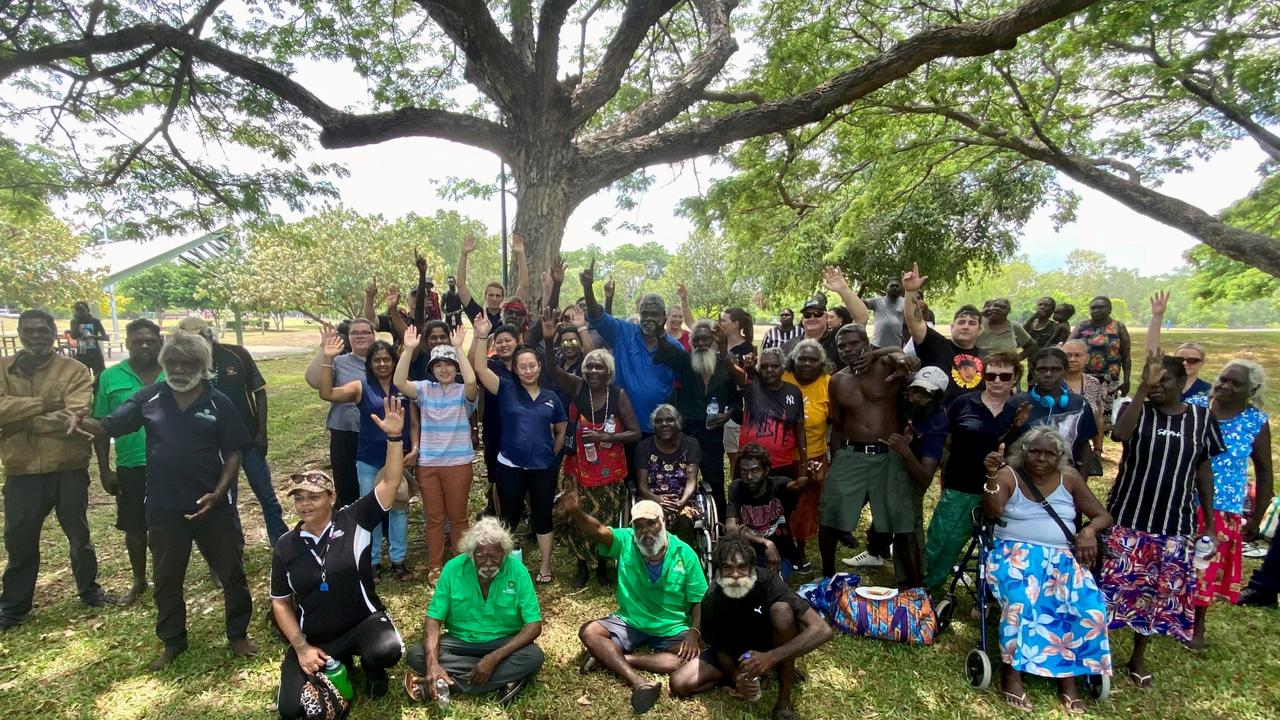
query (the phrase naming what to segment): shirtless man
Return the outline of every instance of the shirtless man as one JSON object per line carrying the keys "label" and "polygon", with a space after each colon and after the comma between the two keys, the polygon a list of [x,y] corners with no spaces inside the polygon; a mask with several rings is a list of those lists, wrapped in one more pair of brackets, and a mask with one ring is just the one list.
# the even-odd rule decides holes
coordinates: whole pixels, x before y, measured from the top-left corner
{"label": "shirtless man", "polygon": [[903,381],[917,361],[896,348],[873,350],[863,325],[849,324],[837,331],[836,348],[847,367],[832,376],[829,388],[833,434],[834,455],[819,506],[819,544],[823,575],[829,577],[835,574],[835,550],[841,533],[855,531],[863,506],[870,502],[875,530],[893,534],[894,555],[906,588],[921,586],[920,548],[916,537],[911,480],[898,453],[891,450],[885,439],[904,432],[899,409]]}

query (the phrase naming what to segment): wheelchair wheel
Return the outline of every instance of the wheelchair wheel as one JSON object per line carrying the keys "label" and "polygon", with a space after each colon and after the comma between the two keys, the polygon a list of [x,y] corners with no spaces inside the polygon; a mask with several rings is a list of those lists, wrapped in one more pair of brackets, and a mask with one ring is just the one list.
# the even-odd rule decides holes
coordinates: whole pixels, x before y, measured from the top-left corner
{"label": "wheelchair wheel", "polygon": [[984,690],[990,686],[993,674],[992,664],[986,652],[977,648],[969,651],[965,661],[965,671],[968,682],[975,689]]}
{"label": "wheelchair wheel", "polygon": [[936,619],[936,635],[941,635],[946,632],[952,621],[955,608],[953,601],[949,598],[945,598],[938,603],[934,608]]}
{"label": "wheelchair wheel", "polygon": [[1106,701],[1109,697],[1111,689],[1111,677],[1107,675],[1089,675],[1084,677],[1084,683],[1085,689],[1090,698],[1097,702],[1101,702]]}

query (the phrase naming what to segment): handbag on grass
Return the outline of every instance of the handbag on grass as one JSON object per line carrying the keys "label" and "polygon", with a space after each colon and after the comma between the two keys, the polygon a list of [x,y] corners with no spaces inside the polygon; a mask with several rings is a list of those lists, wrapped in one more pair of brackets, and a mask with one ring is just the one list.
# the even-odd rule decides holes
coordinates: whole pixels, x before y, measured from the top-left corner
{"label": "handbag on grass", "polygon": [[846,587],[841,590],[832,607],[831,622],[836,629],[847,634],[892,642],[925,645],[933,644],[937,628],[937,622],[928,593],[922,588],[895,591],[889,590],[886,597],[880,597],[868,592],[869,588]]}
{"label": "handbag on grass", "polygon": [[1272,500],[1265,514],[1259,530],[1260,535],[1270,540],[1275,540],[1278,527],[1280,527],[1280,496],[1275,496]]}

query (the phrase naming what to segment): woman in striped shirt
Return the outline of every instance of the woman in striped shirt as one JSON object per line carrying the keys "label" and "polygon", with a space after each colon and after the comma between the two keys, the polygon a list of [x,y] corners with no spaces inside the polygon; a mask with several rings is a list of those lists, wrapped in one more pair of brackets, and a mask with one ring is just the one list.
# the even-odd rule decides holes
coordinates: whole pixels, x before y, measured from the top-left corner
{"label": "woman in striped shirt", "polygon": [[428,580],[433,585],[438,578],[445,560],[444,520],[447,516],[455,547],[468,528],[467,502],[471,484],[474,455],[469,418],[475,410],[478,388],[474,370],[462,350],[466,329],[460,326],[452,331],[449,345],[438,345],[432,349],[427,366],[429,380],[410,381],[408,376],[413,355],[421,339],[416,327],[407,327],[404,336],[404,350],[395,370],[394,381],[403,394],[416,402],[420,409],[419,455],[416,470],[416,478],[423,500],[429,568]]}

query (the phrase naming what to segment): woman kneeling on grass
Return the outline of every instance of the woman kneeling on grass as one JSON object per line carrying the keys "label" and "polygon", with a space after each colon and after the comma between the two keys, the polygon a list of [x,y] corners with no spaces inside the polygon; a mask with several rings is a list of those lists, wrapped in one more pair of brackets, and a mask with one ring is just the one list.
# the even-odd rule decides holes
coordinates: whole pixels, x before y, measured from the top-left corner
{"label": "woman kneeling on grass", "polygon": [[[995,531],[994,547],[987,560],[987,572],[1002,610],[999,634],[1002,659],[1001,690],[1007,703],[1020,710],[1031,710],[1022,681],[1022,672],[1057,679],[1062,705],[1070,715],[1084,712],[1075,681],[1077,675],[1111,675],[1111,663],[1106,610],[1101,593],[1089,571],[1098,551],[1098,532],[1112,525],[1112,517],[1069,463],[1069,450],[1055,427],[1037,426],[1015,444],[1006,463],[1003,445],[985,459],[987,474],[982,505],[987,516],[1004,521]],[[1090,523],[1076,532],[1072,526],[1079,511],[1090,518]]]}
{"label": "woman kneeling on grass", "polygon": [[351,668],[353,656],[359,656],[368,695],[375,698],[387,694],[387,669],[398,663],[404,650],[401,638],[374,589],[370,548],[373,529],[380,526],[393,502],[402,477],[404,456],[401,443],[405,415],[398,400],[384,397],[383,417],[373,416],[373,421],[386,433],[386,459],[372,491],[355,502],[335,511],[336,496],[332,479],[320,470],[292,475],[289,494],[302,521],[277,541],[272,556],[271,597],[274,620],[291,645],[282,663],[277,703],[279,715],[287,720],[308,717],[307,709],[319,701],[305,677],[319,673],[331,657]]}

